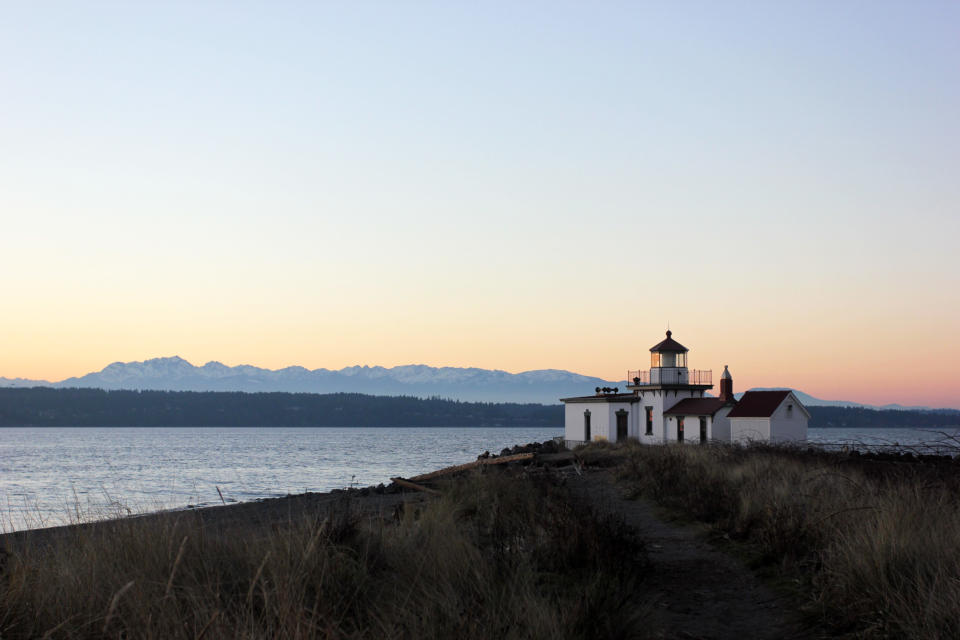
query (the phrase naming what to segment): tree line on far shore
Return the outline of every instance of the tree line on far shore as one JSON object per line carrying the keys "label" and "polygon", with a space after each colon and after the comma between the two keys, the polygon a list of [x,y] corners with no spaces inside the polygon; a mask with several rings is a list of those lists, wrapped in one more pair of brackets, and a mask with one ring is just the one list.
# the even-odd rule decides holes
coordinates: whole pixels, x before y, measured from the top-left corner
{"label": "tree line on far shore", "polygon": [[[23,426],[48,426],[147,427],[170,426],[401,427],[563,427],[563,407],[559,405],[475,402],[405,396],[377,396],[354,393],[317,394],[273,392],[266,393],[106,390],[84,388],[58,389],[37,387],[0,389],[0,427]],[[810,428],[852,428],[908,427],[933,429],[960,426],[960,411],[877,410],[862,408],[810,406]]]}
{"label": "tree line on far shore", "polygon": [[925,428],[929,429],[960,428],[960,411],[950,410],[905,410],[889,409],[883,410],[855,407],[812,406],[807,408],[811,415],[808,428],[842,428],[853,429],[876,428]]}
{"label": "tree line on far shore", "polygon": [[270,392],[266,393],[110,390],[80,388],[60,389],[34,388],[0,389],[0,426],[67,426],[132,427],[187,426],[379,427],[428,427],[451,426],[514,427],[563,427],[562,407],[534,404],[464,402],[438,398],[423,399],[409,396],[376,396],[354,393],[321,394]]}

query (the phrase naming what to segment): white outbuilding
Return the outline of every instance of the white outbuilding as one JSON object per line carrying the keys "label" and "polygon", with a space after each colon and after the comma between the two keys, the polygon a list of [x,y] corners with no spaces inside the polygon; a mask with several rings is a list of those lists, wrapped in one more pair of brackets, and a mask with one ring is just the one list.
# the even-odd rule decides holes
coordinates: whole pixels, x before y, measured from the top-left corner
{"label": "white outbuilding", "polygon": [[747,391],[728,415],[730,426],[730,440],[734,442],[762,441],[779,442],[793,442],[806,440],[809,412],[791,390],[771,390],[767,391]]}
{"label": "white outbuilding", "polygon": [[565,439],[570,445],[599,440],[616,442],[632,438],[642,443],[654,444],[670,442],[703,443],[713,440],[724,441],[768,440],[776,441],[805,440],[809,414],[792,392],[747,391],[739,403],[734,397],[732,377],[726,365],[720,381],[719,397],[706,396],[706,392],[713,387],[711,370],[690,370],[687,366],[688,349],[674,340],[668,329],[665,339],[652,347],[649,370],[628,371],[626,391],[621,393],[619,388],[596,388],[594,395],[560,399],[565,405]]}

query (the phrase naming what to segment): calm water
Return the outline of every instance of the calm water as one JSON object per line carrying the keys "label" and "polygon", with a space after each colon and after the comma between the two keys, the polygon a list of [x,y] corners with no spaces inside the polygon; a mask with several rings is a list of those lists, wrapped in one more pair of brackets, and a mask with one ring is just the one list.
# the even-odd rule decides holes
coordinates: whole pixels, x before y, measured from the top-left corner
{"label": "calm water", "polygon": [[225,501],[244,501],[310,491],[388,483],[390,477],[409,476],[473,460],[486,449],[496,454],[504,447],[561,436],[563,429],[457,428],[266,428],[1,428],[0,433],[0,532],[154,510],[221,503],[218,487]]}
{"label": "calm water", "polygon": [[[221,503],[218,487],[225,501],[244,501],[304,492],[385,483],[393,476],[412,476],[449,465],[472,461],[485,450],[497,453],[504,447],[561,436],[563,429],[450,428],[373,429],[369,428],[5,428],[0,429],[0,530],[9,531],[161,509]],[[914,429],[826,430],[810,429],[809,440],[819,442],[911,445],[935,439],[935,434]]]}

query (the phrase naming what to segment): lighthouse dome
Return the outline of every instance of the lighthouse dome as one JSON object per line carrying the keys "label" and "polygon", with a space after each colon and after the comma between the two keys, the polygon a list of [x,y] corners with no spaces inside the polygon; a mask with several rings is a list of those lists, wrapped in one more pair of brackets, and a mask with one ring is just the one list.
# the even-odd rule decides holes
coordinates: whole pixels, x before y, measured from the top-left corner
{"label": "lighthouse dome", "polygon": [[685,353],[689,351],[689,349],[672,339],[672,332],[668,329],[666,332],[666,339],[662,341],[650,348],[650,352],[657,353]]}

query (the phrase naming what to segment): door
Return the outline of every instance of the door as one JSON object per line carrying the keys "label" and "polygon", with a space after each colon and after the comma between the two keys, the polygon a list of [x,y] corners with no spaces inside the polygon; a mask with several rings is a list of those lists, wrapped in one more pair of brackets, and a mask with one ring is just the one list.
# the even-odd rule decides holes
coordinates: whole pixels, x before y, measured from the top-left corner
{"label": "door", "polygon": [[677,416],[677,442],[684,442],[684,416]]}
{"label": "door", "polygon": [[628,436],[628,411],[621,409],[616,412],[616,423],[617,435],[616,439],[618,443],[626,440]]}
{"label": "door", "polygon": [[706,417],[699,417],[700,435],[700,443],[707,443],[707,421]]}

